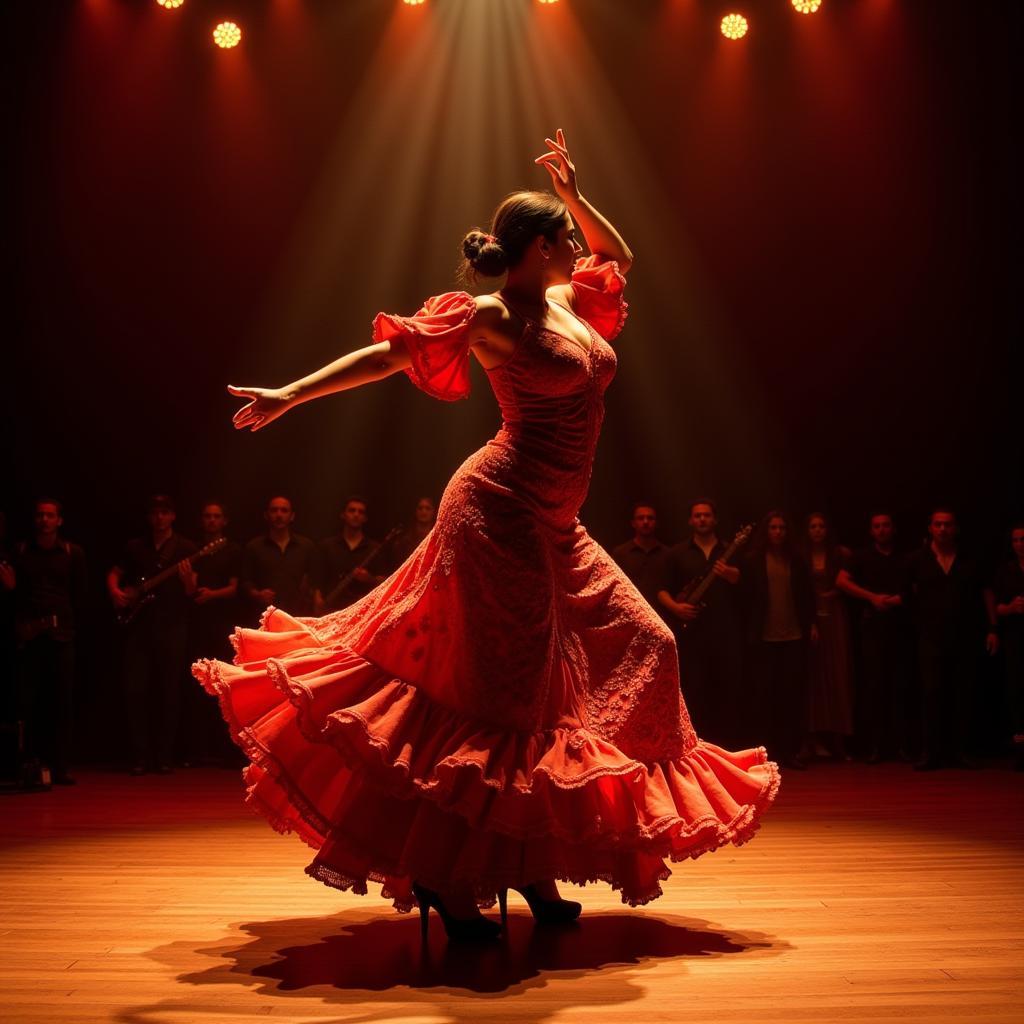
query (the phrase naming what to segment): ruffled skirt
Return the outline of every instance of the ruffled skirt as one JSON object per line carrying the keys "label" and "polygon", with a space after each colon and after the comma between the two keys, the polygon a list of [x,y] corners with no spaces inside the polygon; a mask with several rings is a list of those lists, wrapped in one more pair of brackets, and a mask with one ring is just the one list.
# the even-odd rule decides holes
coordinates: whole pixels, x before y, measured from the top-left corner
{"label": "ruffled skirt", "polygon": [[244,772],[248,800],[279,832],[294,832],[318,852],[306,872],[328,885],[364,894],[373,880],[401,911],[413,907],[412,879],[436,891],[470,883],[483,907],[493,903],[497,889],[552,878],[574,883],[606,881],[631,905],[644,904],[661,894],[660,882],[671,875],[665,860],[678,861],[750,839],[779,785],[779,772],[762,747],[733,753],[689,735],[682,751],[662,759],[638,758],[579,721],[530,732],[471,717],[432,698],[423,688],[399,677],[316,626],[325,620],[296,619],[271,607],[256,630],[235,631],[235,665],[206,659],[195,664],[193,673],[218,701],[232,736],[251,762]]}

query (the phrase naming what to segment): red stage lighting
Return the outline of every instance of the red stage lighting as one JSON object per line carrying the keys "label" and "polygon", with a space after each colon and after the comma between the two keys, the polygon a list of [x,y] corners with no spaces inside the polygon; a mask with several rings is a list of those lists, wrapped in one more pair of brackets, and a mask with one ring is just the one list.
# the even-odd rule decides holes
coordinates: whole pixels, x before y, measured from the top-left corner
{"label": "red stage lighting", "polygon": [[810,14],[816,12],[821,5],[822,0],[791,0],[792,5],[796,11],[802,14]]}
{"label": "red stage lighting", "polygon": [[157,0],[157,3],[162,7],[166,9],[176,9],[182,6],[185,0]]}
{"label": "red stage lighting", "polygon": [[559,1],[557,0],[538,0],[539,3],[544,4],[551,4],[556,3]]}
{"label": "red stage lighting", "polygon": [[721,31],[724,36],[731,40],[737,40],[745,36],[748,30],[748,24],[747,20],[743,15],[736,13],[732,13],[725,16],[721,22]]}
{"label": "red stage lighting", "polygon": [[233,22],[225,21],[217,25],[213,31],[213,38],[216,45],[222,48],[232,48],[238,45],[241,39],[241,30],[239,26]]}
{"label": "red stage lighting", "polygon": [[426,0],[403,0],[404,4],[411,6],[415,6],[422,5]]}

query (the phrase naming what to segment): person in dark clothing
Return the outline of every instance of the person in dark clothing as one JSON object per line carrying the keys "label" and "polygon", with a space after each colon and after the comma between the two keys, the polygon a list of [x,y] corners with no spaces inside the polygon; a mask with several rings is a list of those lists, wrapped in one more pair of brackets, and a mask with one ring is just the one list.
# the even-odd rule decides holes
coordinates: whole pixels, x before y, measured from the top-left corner
{"label": "person in dark clothing", "polygon": [[1024,521],[1012,526],[1010,538],[1013,557],[998,569],[993,584],[996,614],[1000,622],[1005,674],[1007,708],[1014,747],[1014,768],[1019,771],[1024,770]]}
{"label": "person in dark clothing", "polygon": [[268,532],[246,543],[242,557],[241,588],[244,595],[258,611],[273,606],[293,615],[309,615],[313,609],[313,594],[319,574],[319,561],[315,542],[291,531],[295,516],[290,498],[278,495],[271,498],[265,510]]}
{"label": "person in dark clothing", "polygon": [[416,548],[432,530],[436,517],[436,505],[432,497],[424,496],[416,500],[412,525],[398,536],[390,547],[390,564],[393,571],[405,562]]}
{"label": "person in dark clothing", "polygon": [[35,502],[32,539],[16,547],[12,564],[15,581],[16,633],[18,640],[18,703],[25,730],[24,756],[50,769],[53,784],[72,785],[75,781],[68,771],[72,756],[75,667],[75,642],[86,600],[87,576],[85,555],[82,548],[61,537],[62,509],[58,501],[46,497]]}
{"label": "person in dark clothing", "polygon": [[838,575],[848,564],[851,552],[838,543],[828,520],[821,512],[813,512],[805,520],[805,535],[802,553],[807,563],[815,598],[817,641],[809,650],[807,754],[818,757],[850,760],[846,743],[853,733],[853,668],[848,613],[842,593],[838,588]]}
{"label": "person in dark clothing", "polygon": [[[340,533],[323,541],[320,546],[321,577],[315,596],[316,614],[320,615],[346,607],[367,594],[385,578],[377,572],[378,553],[381,545],[366,536],[365,525],[368,519],[368,505],[362,497],[354,496],[347,499],[340,514],[342,529]],[[370,563],[363,567],[367,559],[371,559]]]}
{"label": "person in dark clothing", "polygon": [[814,597],[808,567],[792,543],[787,517],[780,511],[772,511],[766,517],[763,528],[741,570],[746,612],[746,629],[748,644],[749,709],[754,718],[752,734],[767,730],[780,762],[794,769],[803,769],[807,764],[799,757],[799,749],[806,727],[808,645],[817,641],[817,629],[814,623]]}
{"label": "person in dark clothing", "polygon": [[[691,715],[702,736],[730,749],[737,738],[741,659],[741,638],[735,589],[740,579],[740,570],[722,561],[726,548],[717,535],[717,512],[714,502],[702,497],[692,502],[689,511],[690,538],[669,550],[665,558],[663,584],[657,595],[659,604],[669,612],[679,651],[681,683]],[[685,600],[684,592],[710,573],[716,577],[699,606]]]}
{"label": "person in dark clothing", "polygon": [[906,559],[896,551],[893,518],[887,511],[871,515],[869,523],[870,544],[855,553],[847,567],[839,570],[836,586],[860,605],[858,618],[861,656],[859,688],[859,717],[869,764],[894,756],[909,762],[910,738],[909,717],[911,669],[910,663],[911,627],[906,607],[907,575]]}
{"label": "person in dark clothing", "polygon": [[658,599],[658,591],[663,588],[664,562],[669,549],[657,538],[657,515],[653,505],[637,502],[632,509],[631,523],[634,533],[633,538],[612,549],[611,554],[615,561],[648,602],[671,626],[671,615]]}
{"label": "person in dark clothing", "polygon": [[161,774],[171,773],[178,731],[182,682],[186,669],[189,615],[194,577],[186,560],[197,551],[193,543],[174,532],[175,512],[171,499],[164,494],[151,497],[147,510],[148,536],[131,540],[107,576],[108,591],[115,608],[126,611],[132,604],[132,587],[177,564],[178,571],[152,591],[152,599],[141,607],[131,622],[124,627],[124,684],[129,724],[133,775],[141,775],[152,765]]}
{"label": "person in dark clothing", "polygon": [[985,623],[990,613],[990,623],[984,646],[993,653],[998,643],[994,604],[988,609],[977,564],[960,553],[957,541],[957,520],[952,510],[938,507],[929,517],[927,543],[908,559],[908,579],[917,635],[922,733],[922,756],[915,769],[930,770],[947,766],[974,767],[968,756],[978,655],[983,648],[981,637],[986,634]]}
{"label": "person in dark clothing", "polygon": [[[0,509],[0,723],[5,723],[13,736],[14,724],[18,711],[17,707],[15,659],[15,596],[16,576],[12,562],[13,552],[7,541],[6,514]],[[13,745],[5,744],[5,750]],[[5,755],[4,761],[10,762]]]}
{"label": "person in dark clothing", "polygon": [[[230,638],[238,617],[238,583],[241,570],[241,546],[225,537],[228,519],[225,507],[220,501],[208,501],[201,508],[202,549],[223,542],[221,546],[197,561],[190,561],[193,606],[190,625],[190,660],[213,658],[230,661],[232,656]],[[185,720],[189,724],[182,738],[187,760],[211,760],[236,764],[235,748],[225,732],[216,699],[188,681],[184,694]]]}

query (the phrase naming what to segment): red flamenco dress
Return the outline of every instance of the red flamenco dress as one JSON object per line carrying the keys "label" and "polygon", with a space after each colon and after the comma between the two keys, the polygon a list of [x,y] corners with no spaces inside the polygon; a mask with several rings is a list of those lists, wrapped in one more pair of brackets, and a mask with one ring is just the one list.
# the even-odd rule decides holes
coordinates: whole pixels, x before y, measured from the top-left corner
{"label": "red flamenco dress", "polygon": [[[295,832],[318,852],[306,872],[328,885],[365,894],[368,880],[378,881],[400,911],[413,907],[412,880],[439,892],[469,882],[482,906],[493,903],[496,890],[551,878],[577,883],[605,880],[632,906],[655,899],[670,872],[664,860],[678,861],[749,839],[777,791],[780,775],[762,747],[734,753],[697,738],[681,696],[676,648],[670,631],[576,517],[587,492],[603,411],[603,395],[617,364],[610,344],[625,322],[624,280],[614,263],[580,260],[573,275],[574,312],[589,328],[590,348],[529,322],[511,358],[487,374],[504,416],[499,433],[458,468],[441,499],[435,527],[399,569],[358,603],[322,618],[295,618],[271,606],[256,630],[236,629],[234,665],[204,659],[192,671],[219,702],[233,738],[252,762],[244,771],[249,800],[279,832]],[[474,297],[462,292],[432,297],[414,317],[379,314],[373,338],[406,346],[413,363],[406,372],[419,388],[444,401],[467,397],[469,386],[468,327],[475,313]]]}

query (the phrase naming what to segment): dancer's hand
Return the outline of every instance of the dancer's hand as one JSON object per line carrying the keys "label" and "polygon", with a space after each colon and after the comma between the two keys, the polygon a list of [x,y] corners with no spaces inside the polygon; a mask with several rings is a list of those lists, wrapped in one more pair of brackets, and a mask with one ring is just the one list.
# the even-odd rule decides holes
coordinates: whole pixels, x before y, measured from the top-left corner
{"label": "dancer's hand", "polygon": [[228,384],[227,391],[234,396],[250,399],[247,403],[233,415],[233,423],[236,429],[249,429],[254,432],[268,425],[283,414],[291,407],[293,400],[284,390],[233,386]]}
{"label": "dancer's hand", "polygon": [[536,159],[535,163],[544,166],[551,176],[555,191],[567,204],[580,199],[575,167],[570,158],[563,130],[558,128],[555,139],[546,138],[545,143],[550,147],[549,151]]}

